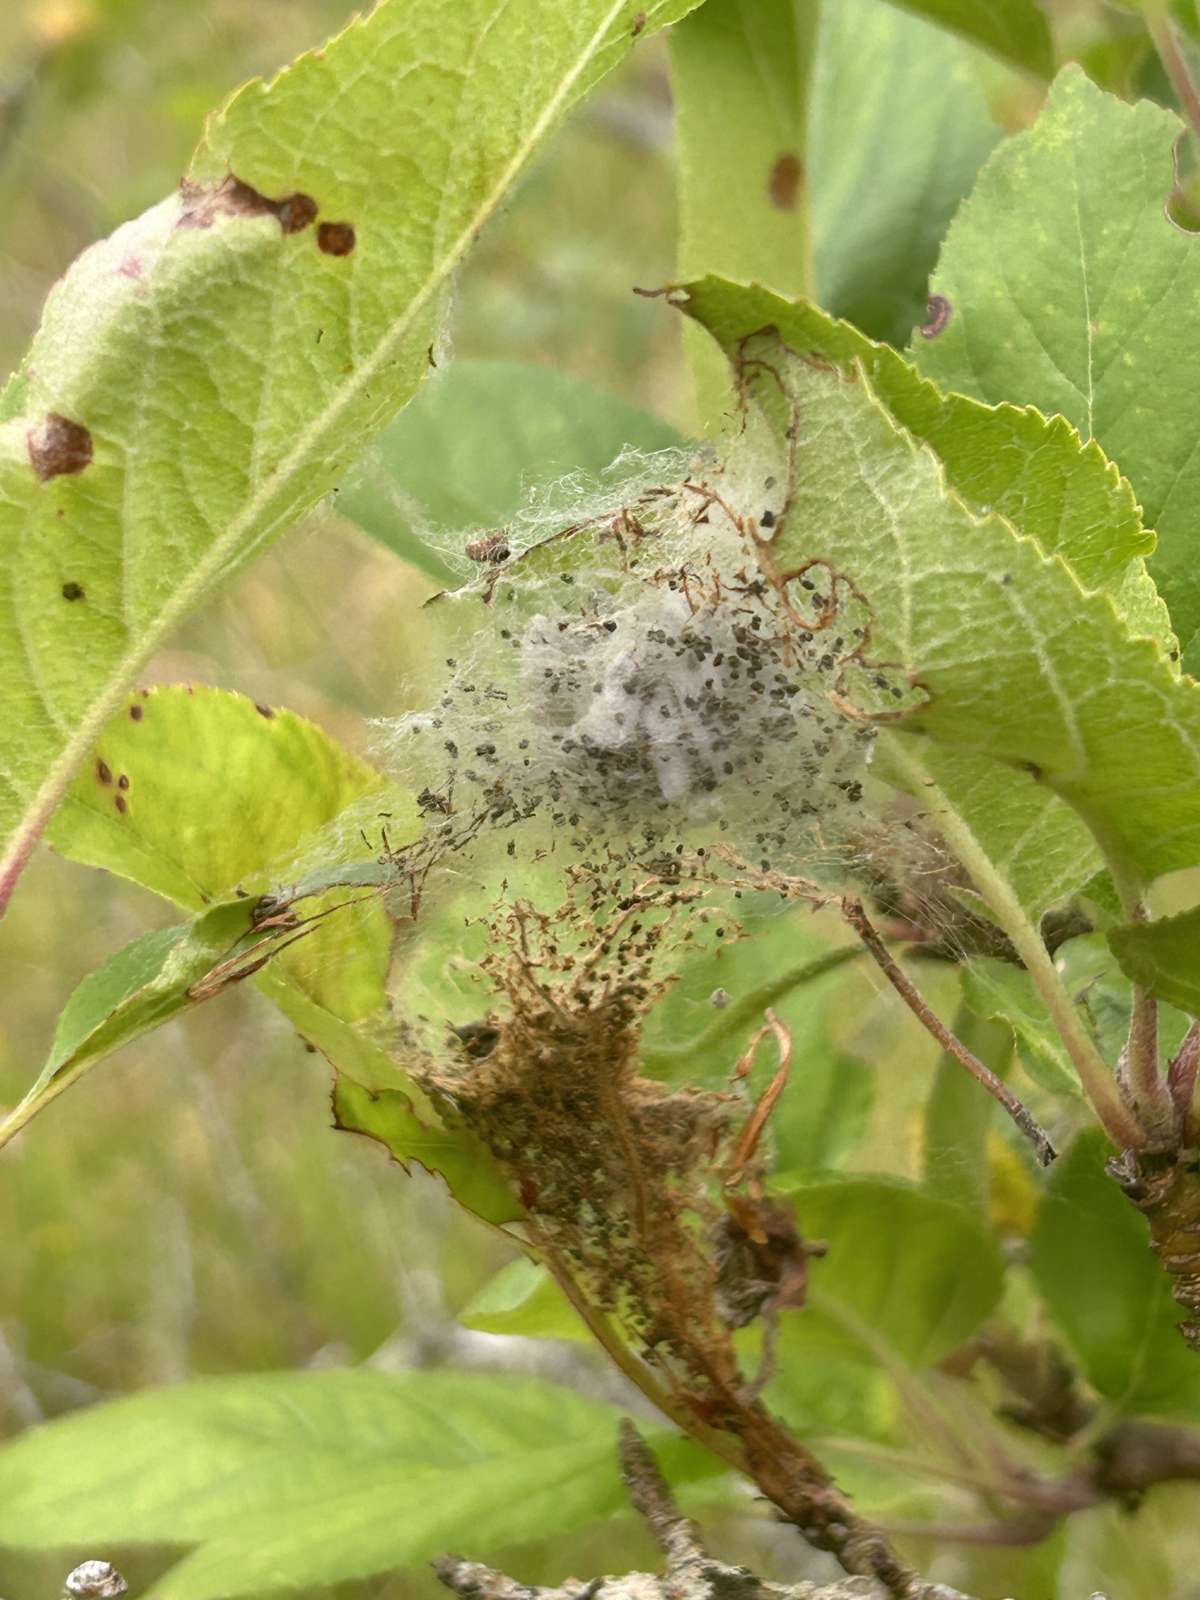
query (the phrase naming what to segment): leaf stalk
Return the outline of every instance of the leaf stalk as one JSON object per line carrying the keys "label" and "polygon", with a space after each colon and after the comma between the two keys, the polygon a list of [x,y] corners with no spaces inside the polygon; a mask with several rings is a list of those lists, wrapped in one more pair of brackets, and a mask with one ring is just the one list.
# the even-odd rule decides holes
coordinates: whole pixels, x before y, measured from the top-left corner
{"label": "leaf stalk", "polygon": [[1041,1165],[1049,1166],[1057,1153],[1049,1137],[1016,1094],[948,1029],[888,951],[882,939],[867,917],[861,901],[846,896],[841,902],[843,914],[889,982],[916,1017],[949,1056],[959,1062],[1002,1107],[1033,1146]]}
{"label": "leaf stalk", "polygon": [[1193,131],[1200,135],[1200,91],[1180,43],[1165,0],[1143,0],[1143,9],[1148,33],[1175,92],[1183,112]]}
{"label": "leaf stalk", "polygon": [[1147,1134],[1122,1097],[1113,1076],[1082,1021],[1035,926],[1029,920],[1017,898],[971,830],[924,767],[906,749],[901,735],[889,740],[889,756],[908,781],[912,793],[921,795],[931,807],[939,831],[991,910],[1028,973],[1079,1076],[1082,1089],[1106,1134],[1119,1149],[1140,1149],[1147,1144]]}

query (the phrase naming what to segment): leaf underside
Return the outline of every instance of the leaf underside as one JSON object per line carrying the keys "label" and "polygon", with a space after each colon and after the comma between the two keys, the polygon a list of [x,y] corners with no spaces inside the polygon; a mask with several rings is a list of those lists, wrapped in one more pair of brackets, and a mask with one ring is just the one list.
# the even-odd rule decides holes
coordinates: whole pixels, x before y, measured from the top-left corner
{"label": "leaf underside", "polygon": [[452,275],[525,164],[563,114],[642,37],[684,14],[697,0],[658,0],[640,8],[621,0],[530,0],[497,11],[491,0],[387,0],[321,50],[304,56],[269,83],[251,82],[211,119],[181,190],[83,254],[52,293],[0,433],[0,906],[75,769],[147,659],[188,611],[336,484],[366,443],[412,395],[424,376]]}
{"label": "leaf underside", "polygon": [[[463,1543],[465,1529],[478,1552],[584,1525],[619,1510],[625,1502],[615,1463],[616,1410],[535,1379],[456,1372],[384,1373],[361,1369],[206,1378],[93,1407],[29,1432],[0,1451],[0,1544],[28,1548],[147,1542],[197,1546],[154,1585],[162,1600],[212,1600],[348,1581],[428,1561]],[[700,1451],[683,1442],[666,1447],[671,1470],[685,1480],[713,1470]]]}
{"label": "leaf underside", "polygon": [[[1007,779],[1008,803],[1027,808],[1030,826],[1041,821],[1030,802],[1039,788],[1071,804],[1125,878],[1140,883],[1200,859],[1200,688],[1178,675],[1160,605],[1138,565],[1147,544],[1125,485],[1102,456],[1060,423],[1007,407],[990,410],[925,389],[895,353],[868,347],[854,331],[756,289],[708,279],[688,286],[688,310],[713,330],[783,431],[793,423],[790,507],[768,544],[771,569],[781,576],[815,560],[854,584],[872,612],[869,659],[897,664],[928,698],[900,724],[967,758],[986,758],[1021,770],[1026,797]],[[1055,817],[1059,851],[1077,851],[1077,887],[1096,867],[1078,827]],[[987,832],[987,807],[976,805],[972,825]],[[1006,466],[999,474],[988,452],[1003,445]],[[953,776],[959,789],[979,775],[970,767]],[[840,368],[797,354],[815,348]],[[1054,464],[1045,478],[1036,460]]]}

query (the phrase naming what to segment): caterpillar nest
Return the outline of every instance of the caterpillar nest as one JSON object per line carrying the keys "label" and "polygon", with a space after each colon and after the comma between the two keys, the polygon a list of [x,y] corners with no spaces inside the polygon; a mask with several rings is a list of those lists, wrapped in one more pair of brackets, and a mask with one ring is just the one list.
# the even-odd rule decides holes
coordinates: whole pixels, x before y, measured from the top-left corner
{"label": "caterpillar nest", "polygon": [[[765,873],[858,855],[872,829],[863,798],[875,727],[849,705],[848,683],[859,686],[870,619],[863,604],[834,574],[813,567],[785,595],[756,568],[751,532],[770,527],[781,513],[775,479],[765,475],[752,513],[739,512],[727,497],[728,483],[687,478],[672,487],[643,482],[625,504],[591,517],[488,570],[477,584],[437,602],[450,643],[442,688],[432,708],[383,726],[385,759],[416,792],[428,820],[424,848],[476,856],[499,836],[508,860],[582,860],[598,850],[630,860],[716,847]],[[874,694],[894,692],[883,674],[873,673]]]}
{"label": "caterpillar nest", "polygon": [[[776,1241],[754,1192],[735,1215],[731,1188],[751,1181],[753,1164],[735,1156],[746,1109],[742,1092],[670,1087],[642,1075],[642,1023],[698,942],[740,934],[739,901],[817,899],[841,891],[895,830],[872,816],[869,770],[877,713],[908,691],[869,662],[870,611],[849,584],[817,565],[781,586],[760,568],[758,545],[787,514],[786,488],[743,456],[735,472],[713,470],[666,485],[649,476],[524,551],[506,534],[503,561],[488,547],[477,582],[431,605],[443,644],[441,682],[427,709],[381,725],[381,750],[424,813],[419,838],[382,852],[395,873],[393,908],[402,927],[393,976],[404,1066],[451,1126],[486,1145],[519,1196],[529,1236],[715,1417],[734,1405],[741,1381],[730,1330],[802,1277],[803,1247],[789,1224]],[[748,1302],[728,1267],[746,1258],[752,1267]]]}
{"label": "caterpillar nest", "polygon": [[[872,813],[869,771],[877,713],[908,690],[868,662],[870,612],[849,584],[816,565],[785,587],[772,582],[759,566],[759,548],[787,515],[786,487],[745,449],[728,470],[711,468],[667,485],[652,471],[589,503],[572,523],[519,546],[516,530],[505,530],[503,561],[488,557],[474,583],[431,603],[441,672],[427,709],[379,725],[379,749],[424,813],[419,838],[385,854],[397,876],[392,905],[400,920],[395,999],[406,1026],[405,1049],[445,1060],[447,1031],[526,1007],[489,958],[507,942],[508,913],[518,903],[554,919],[554,945],[573,973],[572,1007],[609,982],[577,983],[582,952],[607,949],[601,933],[631,894],[658,884],[642,918],[677,917],[697,932],[731,918],[735,901],[764,889],[775,902],[840,893],[851,877],[860,885],[876,856],[896,860],[897,828]],[[677,967],[681,953],[664,937],[639,979],[635,1013],[642,1014]],[[686,917],[680,914],[679,884],[690,884]]]}

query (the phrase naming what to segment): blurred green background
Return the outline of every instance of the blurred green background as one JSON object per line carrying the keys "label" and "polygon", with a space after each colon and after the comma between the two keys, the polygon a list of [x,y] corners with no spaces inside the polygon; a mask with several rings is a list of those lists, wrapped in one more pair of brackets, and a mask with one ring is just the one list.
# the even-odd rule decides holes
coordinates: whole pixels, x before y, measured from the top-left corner
{"label": "blurred green background", "polygon": [[[330,1132],[328,1073],[266,1002],[247,988],[132,1047],[84,1081],[0,1159],[0,1438],[86,1402],[199,1374],[435,1359],[453,1314],[507,1257],[500,1241],[450,1209],[437,1182],[404,1176],[376,1147]],[[247,77],[272,70],[337,28],[351,13],[341,0],[10,0],[0,11],[0,356],[5,371],[21,359],[48,287],[82,247],[175,186],[207,110]],[[562,131],[485,239],[458,286],[449,353],[537,362],[588,379],[688,431],[693,409],[676,315],[630,291],[671,277],[677,234],[666,49],[652,41]],[[359,751],[369,744],[368,717],[404,710],[418,650],[403,621],[429,584],[326,509],[312,516],[192,621],[148,673],[148,681],[210,681],[301,712]],[[60,1008],[80,977],[146,928],[171,922],[175,914],[149,894],[40,851],[0,929],[0,1103],[13,1103],[39,1069]],[[864,972],[848,976],[836,1042],[875,1065],[879,1086],[871,1128],[852,1164],[913,1174],[916,1118],[936,1065],[930,1042]],[[641,1534],[625,1521],[555,1546],[514,1552],[508,1564],[530,1582],[652,1561]],[[773,1532],[748,1501],[745,1518],[726,1518],[713,1546],[771,1575],[796,1577],[796,1539]],[[9,1600],[55,1596],[69,1561],[3,1556],[0,1591]],[[432,1595],[434,1582],[424,1574],[340,1588],[344,1596]],[[1037,100],[1007,77],[992,87],[1006,121],[1031,114]],[[150,1551],[126,1563],[136,1583],[166,1564]]]}

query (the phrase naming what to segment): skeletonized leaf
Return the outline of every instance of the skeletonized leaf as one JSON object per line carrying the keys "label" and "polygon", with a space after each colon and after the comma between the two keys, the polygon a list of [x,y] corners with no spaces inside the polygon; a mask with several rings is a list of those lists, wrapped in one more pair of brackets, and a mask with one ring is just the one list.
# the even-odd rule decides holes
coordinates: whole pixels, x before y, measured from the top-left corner
{"label": "skeletonized leaf", "polygon": [[304,56],[269,83],[249,83],[210,121],[181,191],[84,253],[53,292],[0,433],[0,906],[69,781],[146,660],[178,622],[212,589],[335,485],[368,440],[412,395],[425,373],[451,277],[533,153],[566,111],[644,35],[683,15],[697,0],[518,1],[497,10],[490,0],[386,0],[321,50]]}

